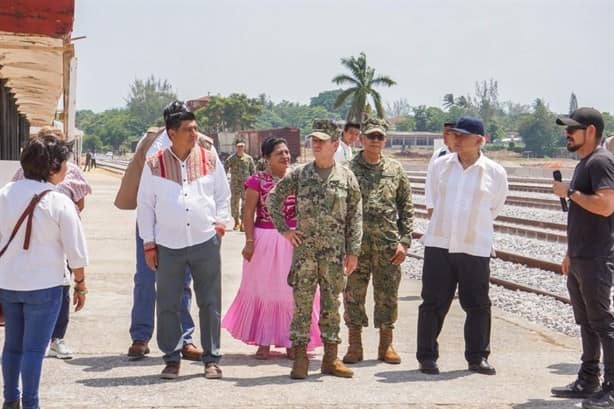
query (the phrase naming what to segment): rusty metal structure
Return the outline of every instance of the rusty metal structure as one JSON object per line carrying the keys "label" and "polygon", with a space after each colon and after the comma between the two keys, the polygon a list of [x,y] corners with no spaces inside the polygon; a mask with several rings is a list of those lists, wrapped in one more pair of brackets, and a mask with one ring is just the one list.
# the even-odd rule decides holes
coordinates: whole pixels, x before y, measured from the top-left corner
{"label": "rusty metal structure", "polygon": [[64,124],[64,130],[70,140],[74,134],[74,81],[75,57],[74,47],[71,41],[74,17],[74,0],[5,0],[0,3],[0,160],[18,160],[21,145],[30,136],[30,128],[52,125],[60,99],[63,109],[62,120]]}

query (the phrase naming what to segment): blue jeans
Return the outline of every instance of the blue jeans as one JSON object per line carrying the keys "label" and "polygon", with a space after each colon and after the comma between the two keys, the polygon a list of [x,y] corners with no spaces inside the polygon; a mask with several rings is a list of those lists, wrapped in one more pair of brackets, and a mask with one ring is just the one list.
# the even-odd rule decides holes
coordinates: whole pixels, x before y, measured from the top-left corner
{"label": "blue jeans", "polygon": [[[154,318],[156,294],[155,279],[155,273],[146,265],[143,245],[143,241],[140,237],[137,225],[136,234],[136,272],[134,276],[133,307],[132,306],[130,333],[132,340],[149,341],[153,335],[154,327]],[[181,301],[181,321],[184,344],[191,343],[195,325],[190,314],[190,309],[192,294],[190,287],[191,283],[191,274],[189,268],[186,268],[185,275],[183,293]]]}
{"label": "blue jeans", "polygon": [[58,286],[46,289],[30,291],[16,291],[0,289],[0,300],[4,309],[5,319],[5,341],[2,356],[2,369],[4,384],[4,401],[16,401],[20,399],[19,383],[20,375],[23,389],[22,401],[23,409],[39,409],[39,398],[38,394],[43,360],[46,348],[58,316],[62,299],[62,287]]}

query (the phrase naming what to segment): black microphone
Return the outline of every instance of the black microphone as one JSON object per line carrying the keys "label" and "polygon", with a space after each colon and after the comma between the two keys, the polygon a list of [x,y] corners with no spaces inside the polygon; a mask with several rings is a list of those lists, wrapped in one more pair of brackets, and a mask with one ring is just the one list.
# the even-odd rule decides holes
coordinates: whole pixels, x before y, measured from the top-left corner
{"label": "black microphone", "polygon": [[[558,182],[562,182],[562,175],[560,171],[561,170],[557,170],[553,171],[553,179]],[[568,211],[568,206],[567,202],[565,198],[560,198],[561,205],[563,213]]]}

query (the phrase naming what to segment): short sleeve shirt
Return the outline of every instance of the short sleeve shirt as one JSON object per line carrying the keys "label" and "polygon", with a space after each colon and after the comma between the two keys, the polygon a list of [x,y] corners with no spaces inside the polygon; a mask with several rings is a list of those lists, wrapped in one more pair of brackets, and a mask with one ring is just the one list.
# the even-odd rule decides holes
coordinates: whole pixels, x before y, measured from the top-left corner
{"label": "short sleeve shirt", "polygon": [[[244,184],[244,187],[254,190],[259,193],[259,198],[256,209],[256,217],[255,226],[261,228],[273,229],[274,226],[269,214],[268,210],[265,205],[268,194],[272,190],[276,183],[275,179],[271,175],[266,172],[257,172],[248,178]],[[296,200],[295,195],[289,195],[286,199],[283,205],[283,211],[287,225],[291,228],[296,228]]]}
{"label": "short sleeve shirt", "polygon": [[[588,211],[571,200],[569,208],[567,232],[568,240],[568,255],[573,258],[592,258],[599,257],[614,258],[614,214],[605,217]],[[614,189],[614,156],[604,148],[599,147],[590,155],[580,161],[576,167],[570,184],[570,188],[577,190],[584,194],[590,195],[601,189]]]}

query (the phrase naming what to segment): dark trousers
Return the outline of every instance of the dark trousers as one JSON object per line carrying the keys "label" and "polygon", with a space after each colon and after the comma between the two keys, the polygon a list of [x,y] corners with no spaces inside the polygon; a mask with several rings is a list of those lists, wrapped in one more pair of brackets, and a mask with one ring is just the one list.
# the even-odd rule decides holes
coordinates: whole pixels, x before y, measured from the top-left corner
{"label": "dark trousers", "polygon": [[70,297],[70,286],[62,286],[62,300],[59,314],[52,334],[51,339],[64,339],[69,321]]}
{"label": "dark trousers", "polygon": [[460,304],[466,314],[464,329],[465,347],[465,358],[470,363],[479,363],[482,358],[486,358],[490,355],[491,303],[489,296],[489,281],[490,273],[488,257],[481,257],[460,253],[449,253],[447,249],[432,247],[425,247],[422,282],[423,286],[422,293],[423,302],[419,308],[417,343],[417,359],[421,362],[430,360],[435,361],[439,358],[438,338],[458,284]]}
{"label": "dark trousers", "polygon": [[221,359],[220,342],[221,278],[220,241],[216,235],[206,242],[182,249],[172,249],[158,245],[158,267],[156,271],[157,291],[156,295],[157,315],[157,339],[159,348],[164,354],[163,358],[165,362],[178,362],[181,358],[180,352],[183,345],[183,331],[181,321],[181,309],[186,266],[190,268],[194,284],[194,292],[199,310],[199,318],[201,341],[205,353],[202,359],[204,363],[217,362]]}
{"label": "dark trousers", "polygon": [[575,319],[581,330],[582,350],[580,376],[598,376],[600,372],[599,363],[602,347],[605,375],[605,380],[614,382],[614,318],[610,310],[611,300],[612,275],[614,271],[614,263],[604,258],[586,259],[572,258],[570,271],[567,279],[567,283]]}

